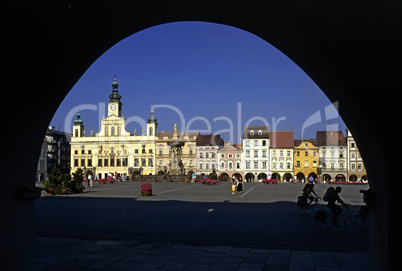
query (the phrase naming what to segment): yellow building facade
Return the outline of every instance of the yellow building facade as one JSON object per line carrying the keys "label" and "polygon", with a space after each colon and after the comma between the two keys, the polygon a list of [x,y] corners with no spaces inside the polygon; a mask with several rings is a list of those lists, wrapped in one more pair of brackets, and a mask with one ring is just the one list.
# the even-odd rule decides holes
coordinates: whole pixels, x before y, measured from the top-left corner
{"label": "yellow building facade", "polygon": [[175,174],[171,169],[175,167],[174,163],[175,163],[172,150],[169,145],[171,142],[178,141],[184,143],[181,149],[180,157],[182,161],[183,165],[183,174],[190,175],[193,173],[197,174],[196,165],[197,154],[196,151],[197,150],[196,146],[197,140],[200,134],[200,131],[189,131],[183,132],[177,131],[176,124],[173,132],[160,132],[156,140],[156,163],[156,170],[157,174],[164,174],[166,169],[166,173]]}
{"label": "yellow building facade", "polygon": [[318,172],[319,166],[319,150],[316,139],[306,140],[300,139],[302,140],[294,140],[294,149],[293,151],[294,155],[293,159],[294,163],[294,175],[296,181],[305,182],[312,176],[315,182],[319,180]]}
{"label": "yellow building facade", "polygon": [[122,107],[121,96],[118,91],[118,84],[115,79],[112,84],[113,90],[108,103],[108,115],[101,122],[101,129],[99,133],[86,135],[84,128],[84,123],[79,112],[73,126],[73,135],[71,139],[71,171],[73,172],[79,167],[83,169],[85,174],[85,179],[90,174],[96,178],[105,178],[116,173],[120,176],[125,174],[130,175],[135,174],[152,175],[156,174],[155,169],[155,146],[157,134],[157,119],[155,118],[153,107],[151,110],[151,115],[148,119],[146,131],[142,130],[138,136],[136,132],[131,134],[125,130],[125,120],[122,111]]}

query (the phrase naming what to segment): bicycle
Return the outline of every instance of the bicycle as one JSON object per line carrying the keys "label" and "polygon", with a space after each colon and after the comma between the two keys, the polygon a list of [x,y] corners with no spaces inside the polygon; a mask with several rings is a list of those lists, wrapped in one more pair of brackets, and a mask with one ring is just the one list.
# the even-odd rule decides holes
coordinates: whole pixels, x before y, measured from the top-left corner
{"label": "bicycle", "polygon": [[314,198],[314,201],[311,203],[307,203],[308,198],[307,198],[303,196],[299,196],[298,198],[297,205],[297,210],[299,214],[304,214],[312,212],[316,212],[317,210],[321,210],[323,209],[321,205],[320,205],[317,203],[321,200],[318,198]]}
{"label": "bicycle", "polygon": [[[337,222],[340,223],[343,221],[344,228],[346,228],[349,232],[354,233],[359,232],[362,228],[362,224],[358,213],[352,212],[350,210],[350,206],[346,204],[345,209],[347,210],[343,212],[338,218]],[[333,216],[332,211],[321,210],[316,212],[315,219],[315,224],[318,229],[327,231],[331,229],[334,225]]]}

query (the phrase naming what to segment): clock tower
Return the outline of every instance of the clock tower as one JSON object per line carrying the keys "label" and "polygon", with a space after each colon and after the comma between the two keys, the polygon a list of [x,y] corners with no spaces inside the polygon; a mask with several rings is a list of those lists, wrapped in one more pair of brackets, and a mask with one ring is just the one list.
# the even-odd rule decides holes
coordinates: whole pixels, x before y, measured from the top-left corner
{"label": "clock tower", "polygon": [[113,94],[109,95],[110,100],[108,103],[108,116],[109,116],[116,115],[114,116],[122,117],[122,102],[120,101],[121,97],[121,96],[118,91],[118,84],[116,80],[116,74],[114,77],[114,81],[112,84],[112,89],[113,87],[112,93]]}

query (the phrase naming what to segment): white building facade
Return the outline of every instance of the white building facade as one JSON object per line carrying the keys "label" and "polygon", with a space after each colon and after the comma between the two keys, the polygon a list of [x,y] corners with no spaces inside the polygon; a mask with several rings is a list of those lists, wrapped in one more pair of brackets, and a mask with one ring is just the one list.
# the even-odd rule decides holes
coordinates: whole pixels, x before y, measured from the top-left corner
{"label": "white building facade", "polygon": [[270,144],[269,133],[269,126],[246,126],[243,133],[242,142],[243,149],[242,156],[242,170],[244,174],[244,179],[248,182],[259,181],[257,180],[263,179],[270,178],[270,165],[269,161],[270,155],[269,148]]}

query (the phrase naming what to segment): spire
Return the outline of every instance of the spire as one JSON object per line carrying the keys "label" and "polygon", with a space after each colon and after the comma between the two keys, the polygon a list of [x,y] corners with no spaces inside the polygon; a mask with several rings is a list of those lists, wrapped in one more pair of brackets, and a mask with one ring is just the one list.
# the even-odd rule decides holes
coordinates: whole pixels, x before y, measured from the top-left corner
{"label": "spire", "polygon": [[113,87],[112,93],[113,94],[109,95],[110,101],[119,102],[121,98],[121,96],[118,92],[118,82],[116,80],[116,75],[114,75],[114,82],[112,84],[112,89]]}
{"label": "spire", "polygon": [[148,119],[148,123],[156,123],[157,121],[157,119],[154,115],[154,109],[152,104],[151,109],[151,115]]}
{"label": "spire", "polygon": [[78,111],[76,120],[74,120],[74,125],[83,125],[83,121],[81,120],[81,116],[79,112],[79,108]]}

